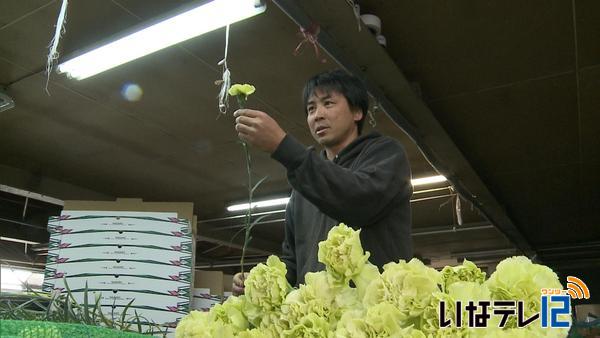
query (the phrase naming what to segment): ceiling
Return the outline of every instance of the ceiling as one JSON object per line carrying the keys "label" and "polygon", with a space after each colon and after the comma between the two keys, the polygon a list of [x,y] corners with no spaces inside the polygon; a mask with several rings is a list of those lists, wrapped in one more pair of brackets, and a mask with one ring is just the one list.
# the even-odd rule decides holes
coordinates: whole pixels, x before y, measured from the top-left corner
{"label": "ceiling", "polygon": [[[377,104],[375,129],[400,140],[406,147],[414,178],[435,175],[437,170],[451,179],[454,189],[442,184],[415,189],[442,189],[413,195],[413,236],[416,254],[434,264],[467,257],[486,263],[523,251],[552,266],[589,269],[600,265],[600,80],[600,3],[594,0],[518,1],[360,1],[362,12],[379,15],[388,48],[380,47],[364,25],[359,33],[351,8],[344,0],[268,2],[267,12],[231,26],[228,62],[234,82],[250,82],[258,88],[248,105],[268,112],[279,121],[283,128],[306,144],[314,144],[307,130],[300,98],[303,83],[316,72],[337,67],[348,68],[367,82]],[[234,131],[231,113],[218,118],[215,81],[222,76],[218,63],[224,55],[225,29],[219,29],[79,82],[52,72],[46,93],[45,61],[61,1],[36,0],[22,1],[0,0],[0,83],[17,106],[0,114],[0,184],[63,199],[111,200],[117,197],[135,197],[150,201],[193,201],[199,223],[198,265],[208,267],[235,261],[239,253],[239,239],[230,240],[242,223],[224,210],[229,203],[243,201],[246,195],[244,157]],[[67,28],[60,42],[61,60],[185,5],[190,1],[90,0],[69,2]],[[43,226],[49,212],[61,210],[50,204],[22,215],[25,198],[4,192],[0,197],[2,236],[43,240],[47,233],[14,222]],[[254,178],[269,177],[256,192],[257,198],[287,195],[290,190],[283,167],[259,151],[252,151]],[[252,246],[258,260],[279,248],[282,236],[282,213],[274,212],[256,229]],[[304,45],[299,56],[292,53],[301,40],[298,23],[319,23],[322,63],[310,45]],[[138,84],[144,91],[140,101],[127,101],[120,92],[127,83]],[[462,194],[462,225],[457,223],[455,192]],[[15,243],[1,255],[17,257],[19,243]]]}

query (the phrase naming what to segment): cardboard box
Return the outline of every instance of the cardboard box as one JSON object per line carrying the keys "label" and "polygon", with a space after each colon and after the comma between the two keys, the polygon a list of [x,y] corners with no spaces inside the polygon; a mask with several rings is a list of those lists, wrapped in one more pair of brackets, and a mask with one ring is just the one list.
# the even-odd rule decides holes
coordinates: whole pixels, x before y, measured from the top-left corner
{"label": "cardboard box", "polygon": [[45,278],[49,280],[55,277],[51,273],[58,274],[60,279],[63,276],[68,277],[87,272],[94,272],[98,274],[104,274],[138,276],[148,276],[161,277],[166,280],[170,276],[180,276],[180,273],[189,273],[189,266],[182,266],[150,263],[131,261],[107,260],[98,260],[100,261],[78,262],[72,262],[68,261],[60,264],[48,264],[46,270],[47,272]]}
{"label": "cardboard box", "polygon": [[[72,261],[90,258],[113,260],[136,260],[150,262],[158,262],[166,264],[173,262],[185,260],[188,261],[191,256],[191,252],[187,252],[171,250],[166,250],[131,246],[109,245],[103,245],[101,244],[94,247],[69,247],[48,252],[59,255],[57,259],[68,259]],[[89,256],[92,251],[94,256]]]}
{"label": "cardboard box", "polygon": [[[171,291],[177,291],[183,295],[188,289],[186,298],[189,300],[190,296],[189,292],[190,286],[189,273],[185,272],[181,272],[177,275],[159,279],[132,275],[109,274],[86,276],[85,273],[81,276],[75,275],[68,276],[67,282],[70,290],[84,290],[87,282],[88,289],[108,289],[148,291],[153,291],[167,294]],[[62,276],[52,277],[48,276],[51,271],[46,274],[44,282],[44,291],[49,292],[56,288],[60,289],[66,287]]]}
{"label": "cardboard box", "polygon": [[87,201],[65,200],[63,210],[83,210],[106,211],[132,211],[155,212],[176,212],[180,218],[184,218],[191,221],[194,217],[193,212],[193,203],[189,202],[145,202],[141,199],[135,198],[117,198],[116,201]]}
{"label": "cardboard box", "polygon": [[214,271],[196,270],[194,274],[194,282],[193,297],[191,305],[191,308],[202,311],[207,311],[216,304],[222,303],[225,299],[224,296],[225,276],[222,271]]}
{"label": "cardboard box", "polygon": [[107,211],[134,211],[157,212],[176,212],[180,218],[184,218],[190,221],[193,235],[197,234],[197,218],[194,214],[193,202],[145,202],[141,199],[137,198],[117,198],[116,201],[92,201],[70,200],[65,200],[63,210],[84,210]]}
{"label": "cardboard box", "polygon": [[[102,210],[70,210],[64,209],[60,216],[56,217],[50,217],[48,224],[49,231],[53,234],[60,235],[67,235],[71,234],[76,230],[79,232],[134,232],[143,233],[150,228],[153,234],[174,236],[176,232],[189,233],[190,228],[189,221],[185,217],[180,217],[177,213],[126,211]],[[101,215],[105,216],[101,218],[85,218],[89,215],[95,214]],[[154,216],[150,218],[144,217],[150,214]]]}
{"label": "cardboard box", "polygon": [[212,295],[210,289],[206,288],[193,288],[193,296],[191,304],[191,310],[205,311],[209,311],[211,307],[222,302],[222,297],[217,295]]}
{"label": "cardboard box", "polygon": [[210,290],[210,294],[214,295],[223,296],[223,283],[224,275],[222,271],[215,271],[195,270],[194,279],[194,288],[204,288]]}
{"label": "cardboard box", "polygon": [[231,292],[232,290],[233,279],[233,275],[225,274],[223,276],[223,288],[224,292]]}

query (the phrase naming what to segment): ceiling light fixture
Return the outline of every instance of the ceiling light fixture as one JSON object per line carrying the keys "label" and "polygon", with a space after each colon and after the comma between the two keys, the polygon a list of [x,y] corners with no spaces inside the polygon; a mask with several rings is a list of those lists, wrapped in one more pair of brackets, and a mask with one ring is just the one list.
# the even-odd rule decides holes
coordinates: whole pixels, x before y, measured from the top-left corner
{"label": "ceiling light fixture", "polygon": [[422,178],[412,179],[411,182],[413,186],[417,186],[430,184],[443,182],[447,181],[446,177],[442,175],[438,175],[436,176],[424,177]]}
{"label": "ceiling light fixture", "polygon": [[0,241],[8,241],[17,243],[33,245],[37,245],[41,243],[38,242],[31,241],[19,239],[7,237],[4,237],[0,236]]}
{"label": "ceiling light fixture", "polygon": [[66,73],[71,78],[81,80],[141,57],[189,39],[261,13],[265,11],[266,7],[264,1],[250,0],[215,0],[165,20],[104,45],[72,59],[60,64],[57,68],[58,73]]}
{"label": "ceiling light fixture", "polygon": [[34,272],[29,270],[14,268],[5,267],[3,266],[0,271],[0,289],[3,291],[21,291],[25,289],[25,284],[36,289],[41,288],[44,278],[44,273]]}
{"label": "ceiling light fixture", "polygon": [[0,112],[13,108],[14,108],[15,104],[13,99],[2,91],[0,91]]}
{"label": "ceiling light fixture", "polygon": [[[252,209],[261,208],[287,204],[289,200],[289,196],[285,198],[281,198],[265,200],[257,202],[252,202]],[[427,185],[428,184],[443,182],[448,181],[445,177],[441,175],[426,177],[411,180],[413,186]],[[246,203],[242,203],[228,206],[226,211],[232,212],[236,211],[247,210],[250,204]]]}
{"label": "ceiling light fixture", "polygon": [[[281,198],[265,200],[252,203],[252,208],[262,208],[266,207],[282,205],[286,205],[290,198],[286,196],[285,198]],[[247,210],[249,206],[248,202],[247,203],[239,204],[232,205],[227,207],[227,210],[231,212],[236,211]]]}

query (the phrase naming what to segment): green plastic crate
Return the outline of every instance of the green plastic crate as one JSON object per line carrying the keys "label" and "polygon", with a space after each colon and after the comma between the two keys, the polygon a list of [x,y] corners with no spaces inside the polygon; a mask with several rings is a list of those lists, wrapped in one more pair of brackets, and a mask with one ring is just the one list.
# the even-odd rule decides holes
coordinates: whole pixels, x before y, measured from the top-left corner
{"label": "green plastic crate", "polygon": [[125,332],[103,327],[80,324],[37,321],[11,320],[0,320],[0,337],[5,338],[9,337],[30,338],[69,338],[73,337],[108,338],[132,338],[147,337],[145,335],[129,332]]}

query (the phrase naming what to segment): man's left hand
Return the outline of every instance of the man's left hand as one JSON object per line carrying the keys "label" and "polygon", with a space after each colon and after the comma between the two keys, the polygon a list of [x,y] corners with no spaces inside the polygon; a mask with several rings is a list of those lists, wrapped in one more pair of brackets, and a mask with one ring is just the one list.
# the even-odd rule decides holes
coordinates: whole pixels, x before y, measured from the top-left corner
{"label": "man's left hand", "polygon": [[276,121],[266,113],[259,110],[241,109],[234,112],[235,122],[235,128],[238,133],[239,138],[260,149],[270,154],[274,153],[286,134]]}

